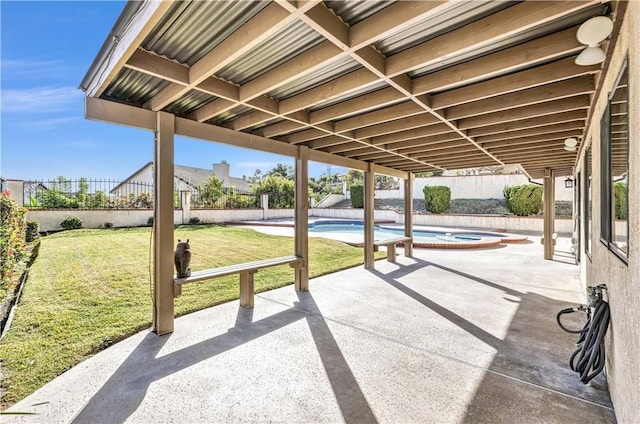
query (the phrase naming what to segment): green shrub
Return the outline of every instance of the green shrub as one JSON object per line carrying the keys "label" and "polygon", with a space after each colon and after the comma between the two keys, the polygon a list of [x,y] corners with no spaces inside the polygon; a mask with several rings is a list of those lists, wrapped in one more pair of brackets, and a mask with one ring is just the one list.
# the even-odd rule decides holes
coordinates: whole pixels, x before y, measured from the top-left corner
{"label": "green shrub", "polygon": [[364,208],[364,189],[363,185],[358,184],[350,185],[350,197],[353,208]]}
{"label": "green shrub", "polygon": [[189,225],[196,225],[200,224],[200,220],[199,217],[191,217],[188,222]]}
{"label": "green shrub", "polygon": [[14,275],[16,267],[23,258],[26,252],[25,239],[26,228],[25,211],[10,197],[9,192],[5,191],[0,194],[0,295],[4,296],[4,292],[9,286],[11,277]]}
{"label": "green shrub", "polygon": [[507,206],[512,213],[519,216],[528,216],[538,214],[542,208],[542,195],[543,191],[541,186],[530,184],[522,185],[510,187],[506,186],[503,192],[507,205]]}
{"label": "green shrub", "polygon": [[148,226],[153,226],[154,222],[154,217],[152,216],[148,218],[147,223]]}
{"label": "green shrub", "polygon": [[26,229],[25,238],[26,242],[31,242],[35,240],[40,236],[39,231],[39,222],[37,221],[26,221]]}
{"label": "green shrub", "polygon": [[105,222],[103,226],[105,227],[103,228],[110,229],[114,227],[114,224],[110,222]]}
{"label": "green shrub", "polygon": [[628,219],[628,187],[626,183],[622,182],[614,183],[615,212],[615,218],[618,219],[624,220]]}
{"label": "green shrub", "polygon": [[269,208],[293,208],[295,200],[295,182],[280,175],[272,174],[266,177],[255,184],[252,189],[256,195],[269,194]]}
{"label": "green shrub", "polygon": [[451,200],[451,192],[449,187],[443,186],[425,186],[423,190],[425,198],[425,207],[427,211],[434,213],[444,213],[449,211]]}
{"label": "green shrub", "polygon": [[62,221],[60,225],[63,229],[68,230],[78,229],[82,228],[82,222],[79,218],[71,216]]}

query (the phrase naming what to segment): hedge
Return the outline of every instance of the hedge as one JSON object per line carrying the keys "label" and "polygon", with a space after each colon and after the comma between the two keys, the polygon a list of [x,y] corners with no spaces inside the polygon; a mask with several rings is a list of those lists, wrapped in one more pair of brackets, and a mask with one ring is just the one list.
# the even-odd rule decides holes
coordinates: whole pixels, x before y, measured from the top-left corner
{"label": "hedge", "polygon": [[363,185],[354,184],[350,186],[350,198],[353,208],[364,208],[364,189]]}
{"label": "hedge", "polygon": [[449,187],[443,186],[425,186],[423,190],[425,198],[425,207],[427,211],[434,213],[444,213],[449,211],[451,200],[451,192]]}
{"label": "hedge", "polygon": [[520,216],[528,216],[538,214],[542,208],[542,187],[537,185],[528,184],[526,185],[520,185],[511,187],[507,186],[502,190],[505,198],[508,209],[514,214]]}
{"label": "hedge", "polygon": [[4,191],[0,195],[0,295],[8,288],[15,269],[20,262],[24,257],[26,250],[26,227],[25,210],[18,206],[14,200],[10,197],[8,192]]}

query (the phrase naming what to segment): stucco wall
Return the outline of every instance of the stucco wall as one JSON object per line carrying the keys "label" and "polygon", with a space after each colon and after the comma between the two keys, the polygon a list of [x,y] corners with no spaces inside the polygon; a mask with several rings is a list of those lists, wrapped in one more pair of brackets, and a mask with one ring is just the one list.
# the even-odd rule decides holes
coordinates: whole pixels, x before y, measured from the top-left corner
{"label": "stucco wall", "polygon": [[[27,219],[40,222],[40,231],[44,232],[61,230],[60,223],[68,217],[72,216],[81,219],[84,228],[98,228],[103,227],[106,222],[112,223],[116,227],[131,227],[147,225],[149,217],[153,216],[153,211],[148,209],[142,210],[138,209],[126,210],[128,209],[108,210],[29,210],[27,214]],[[180,223],[181,215],[179,209],[174,216],[174,221],[176,224]]]}
{"label": "stucco wall", "polygon": [[[604,77],[604,87],[597,100],[594,116],[584,140],[592,140],[593,164],[593,215],[591,231],[592,251],[591,259],[582,253],[583,282],[587,285],[607,283],[607,295],[611,310],[611,323],[606,340],[606,368],[609,387],[618,421],[623,424],[640,423],[640,230],[640,44],[640,2],[632,1],[628,5],[620,36],[615,47],[608,73]],[[603,178],[600,174],[600,119],[605,110],[608,94],[612,89],[627,53],[629,58],[629,159],[629,255],[628,266],[599,241],[601,232],[600,224],[601,208],[600,190]],[[584,151],[579,169],[583,169]]]}
{"label": "stucco wall", "polygon": [[[414,199],[424,199],[423,188],[428,185],[433,186],[443,185],[451,188],[451,199],[503,199],[503,187],[526,184],[530,183],[526,176],[522,174],[506,174],[502,175],[451,176],[445,177],[416,178],[414,183],[413,196]],[[569,201],[573,200],[573,189],[569,189],[565,188],[564,181],[567,176],[560,176],[556,178],[555,187],[556,187],[555,196],[555,200]],[[398,190],[375,190],[375,197],[378,199],[391,199],[404,198],[404,186],[401,184]]]}

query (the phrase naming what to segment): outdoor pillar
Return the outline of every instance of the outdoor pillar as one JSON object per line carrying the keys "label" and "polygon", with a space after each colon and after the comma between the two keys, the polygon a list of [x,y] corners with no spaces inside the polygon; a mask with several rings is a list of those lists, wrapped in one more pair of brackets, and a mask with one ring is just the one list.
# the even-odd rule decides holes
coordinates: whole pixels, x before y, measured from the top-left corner
{"label": "outdoor pillar", "polygon": [[555,191],[554,184],[555,180],[553,172],[550,168],[545,168],[544,173],[543,200],[543,211],[544,231],[543,235],[544,241],[544,260],[552,260],[554,253],[554,241],[553,237],[555,217]]}
{"label": "outdoor pillar", "polygon": [[191,190],[181,190],[180,193],[182,217],[182,224],[188,224],[191,218]]}
{"label": "outdoor pillar", "polygon": [[[405,236],[412,237],[413,231],[413,191],[414,175],[412,172],[408,172],[407,178],[404,179],[404,228]],[[413,256],[413,243],[404,244],[405,257],[409,257]]]}
{"label": "outdoor pillar", "polygon": [[374,256],[374,202],[375,174],[372,165],[370,164],[368,169],[364,174],[364,256],[365,254],[364,263],[365,269],[374,269],[375,265]]}
{"label": "outdoor pillar", "polygon": [[269,219],[269,196],[266,192],[261,195],[261,201],[263,212],[263,220]]}
{"label": "outdoor pillar", "polygon": [[174,332],[174,306],[173,277],[174,273],[173,244],[174,206],[173,202],[174,168],[174,115],[164,112],[158,112],[154,148],[154,260],[154,292],[153,331],[159,335]]}
{"label": "outdoor pillar", "polygon": [[295,254],[303,259],[303,264],[300,268],[295,268],[295,289],[298,291],[306,291],[309,289],[308,236],[308,158],[309,154],[308,147],[304,146],[299,146],[298,153],[295,164]]}

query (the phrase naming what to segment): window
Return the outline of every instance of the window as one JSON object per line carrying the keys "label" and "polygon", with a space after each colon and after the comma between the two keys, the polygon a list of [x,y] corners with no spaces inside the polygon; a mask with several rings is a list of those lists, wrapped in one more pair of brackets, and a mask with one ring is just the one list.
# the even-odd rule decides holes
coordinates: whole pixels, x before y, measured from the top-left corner
{"label": "window", "polygon": [[601,241],[614,253],[626,262],[628,258],[629,249],[628,244],[628,217],[629,213],[628,200],[629,141],[628,94],[628,69],[626,61],[610,94],[607,108],[601,120],[601,174],[603,179],[601,188],[602,202]]}
{"label": "window", "polygon": [[591,251],[592,243],[591,239],[592,225],[592,148],[590,142],[585,154],[585,162],[583,175],[584,207],[585,227],[584,225],[585,241],[585,252],[590,259],[591,257]]}

